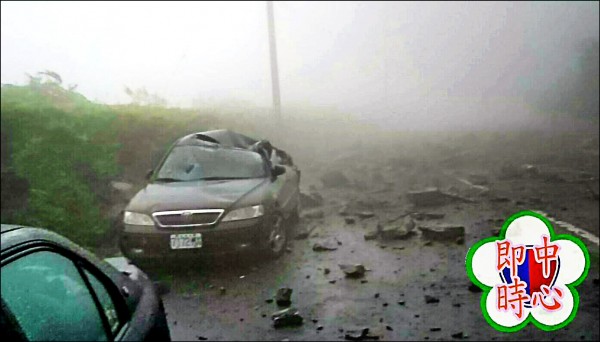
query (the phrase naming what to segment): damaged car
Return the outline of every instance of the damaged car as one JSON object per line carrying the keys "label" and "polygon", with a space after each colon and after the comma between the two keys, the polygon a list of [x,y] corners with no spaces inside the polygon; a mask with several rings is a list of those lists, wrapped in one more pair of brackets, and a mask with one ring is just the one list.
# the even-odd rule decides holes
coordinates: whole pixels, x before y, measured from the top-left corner
{"label": "damaged car", "polygon": [[125,208],[119,242],[122,253],[135,263],[142,264],[164,258],[236,253],[245,251],[262,252],[277,258],[285,251],[290,229],[298,218],[300,207],[300,172],[286,152],[275,147],[268,140],[258,140],[225,129],[189,134],[179,139],[172,145],[156,168],[149,172],[149,183],[133,197]]}

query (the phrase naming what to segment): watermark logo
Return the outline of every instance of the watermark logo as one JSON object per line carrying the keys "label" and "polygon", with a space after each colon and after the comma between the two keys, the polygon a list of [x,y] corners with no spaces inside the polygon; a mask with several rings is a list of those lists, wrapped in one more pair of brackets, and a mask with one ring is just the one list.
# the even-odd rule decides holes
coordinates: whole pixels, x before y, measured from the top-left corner
{"label": "watermark logo", "polygon": [[548,331],[559,329],[569,324],[575,317],[579,304],[579,296],[576,288],[587,276],[589,268],[589,255],[586,247],[580,240],[570,235],[555,235],[552,225],[546,218],[536,212],[524,211],[514,215],[507,220],[501,229],[499,237],[492,237],[479,241],[469,250],[466,260],[467,273],[473,283],[482,288],[481,308],[488,323],[498,330],[506,332],[518,331],[531,322],[541,329]]}

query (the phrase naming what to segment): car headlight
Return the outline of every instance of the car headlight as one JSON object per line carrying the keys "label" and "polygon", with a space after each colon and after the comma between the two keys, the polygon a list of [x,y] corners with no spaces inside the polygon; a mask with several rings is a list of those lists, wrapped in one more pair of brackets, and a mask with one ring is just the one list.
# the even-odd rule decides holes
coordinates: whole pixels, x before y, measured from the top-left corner
{"label": "car headlight", "polygon": [[263,205],[255,205],[257,206],[246,207],[233,210],[226,214],[222,221],[232,221],[241,220],[259,217],[264,214],[264,209]]}
{"label": "car headlight", "polygon": [[154,225],[154,222],[150,216],[145,214],[127,211],[125,211],[124,214],[124,222],[125,224],[150,226]]}

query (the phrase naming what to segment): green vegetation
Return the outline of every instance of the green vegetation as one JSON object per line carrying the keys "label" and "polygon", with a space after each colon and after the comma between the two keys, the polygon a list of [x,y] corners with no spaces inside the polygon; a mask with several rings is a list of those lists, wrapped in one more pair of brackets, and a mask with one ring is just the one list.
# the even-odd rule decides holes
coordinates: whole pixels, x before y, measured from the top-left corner
{"label": "green vegetation", "polygon": [[[91,103],[79,94],[65,90],[57,83],[44,83],[34,82],[28,86],[3,86],[1,92],[1,123],[4,147],[9,153],[2,156],[3,174],[11,172],[28,181],[27,206],[8,215],[2,211],[2,222],[46,227],[65,235],[82,244],[89,245],[107,231],[109,223],[102,215],[96,194],[89,181],[89,177],[100,179],[113,176],[119,172],[115,159],[118,148],[114,132],[111,128],[116,116],[109,107]],[[3,193],[2,197],[12,195]],[[3,202],[12,200],[3,198]]]}

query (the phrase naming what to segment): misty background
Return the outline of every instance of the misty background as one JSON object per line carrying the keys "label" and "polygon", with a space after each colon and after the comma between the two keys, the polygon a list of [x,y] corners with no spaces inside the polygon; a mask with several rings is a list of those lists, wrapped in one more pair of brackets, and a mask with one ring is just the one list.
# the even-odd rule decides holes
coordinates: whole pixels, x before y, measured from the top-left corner
{"label": "misty background", "polygon": [[[315,108],[343,112],[384,127],[407,130],[548,128],[575,129],[598,127],[598,64],[599,2],[442,2],[318,2],[274,2],[283,115],[291,115],[295,108]],[[111,104],[127,104],[145,94],[142,100],[180,107],[204,107],[214,105],[269,108],[271,103],[271,83],[265,1],[256,2],[49,3],[1,2],[1,80],[3,84],[22,84],[39,71],[50,70],[59,74],[64,84],[94,101]]]}

